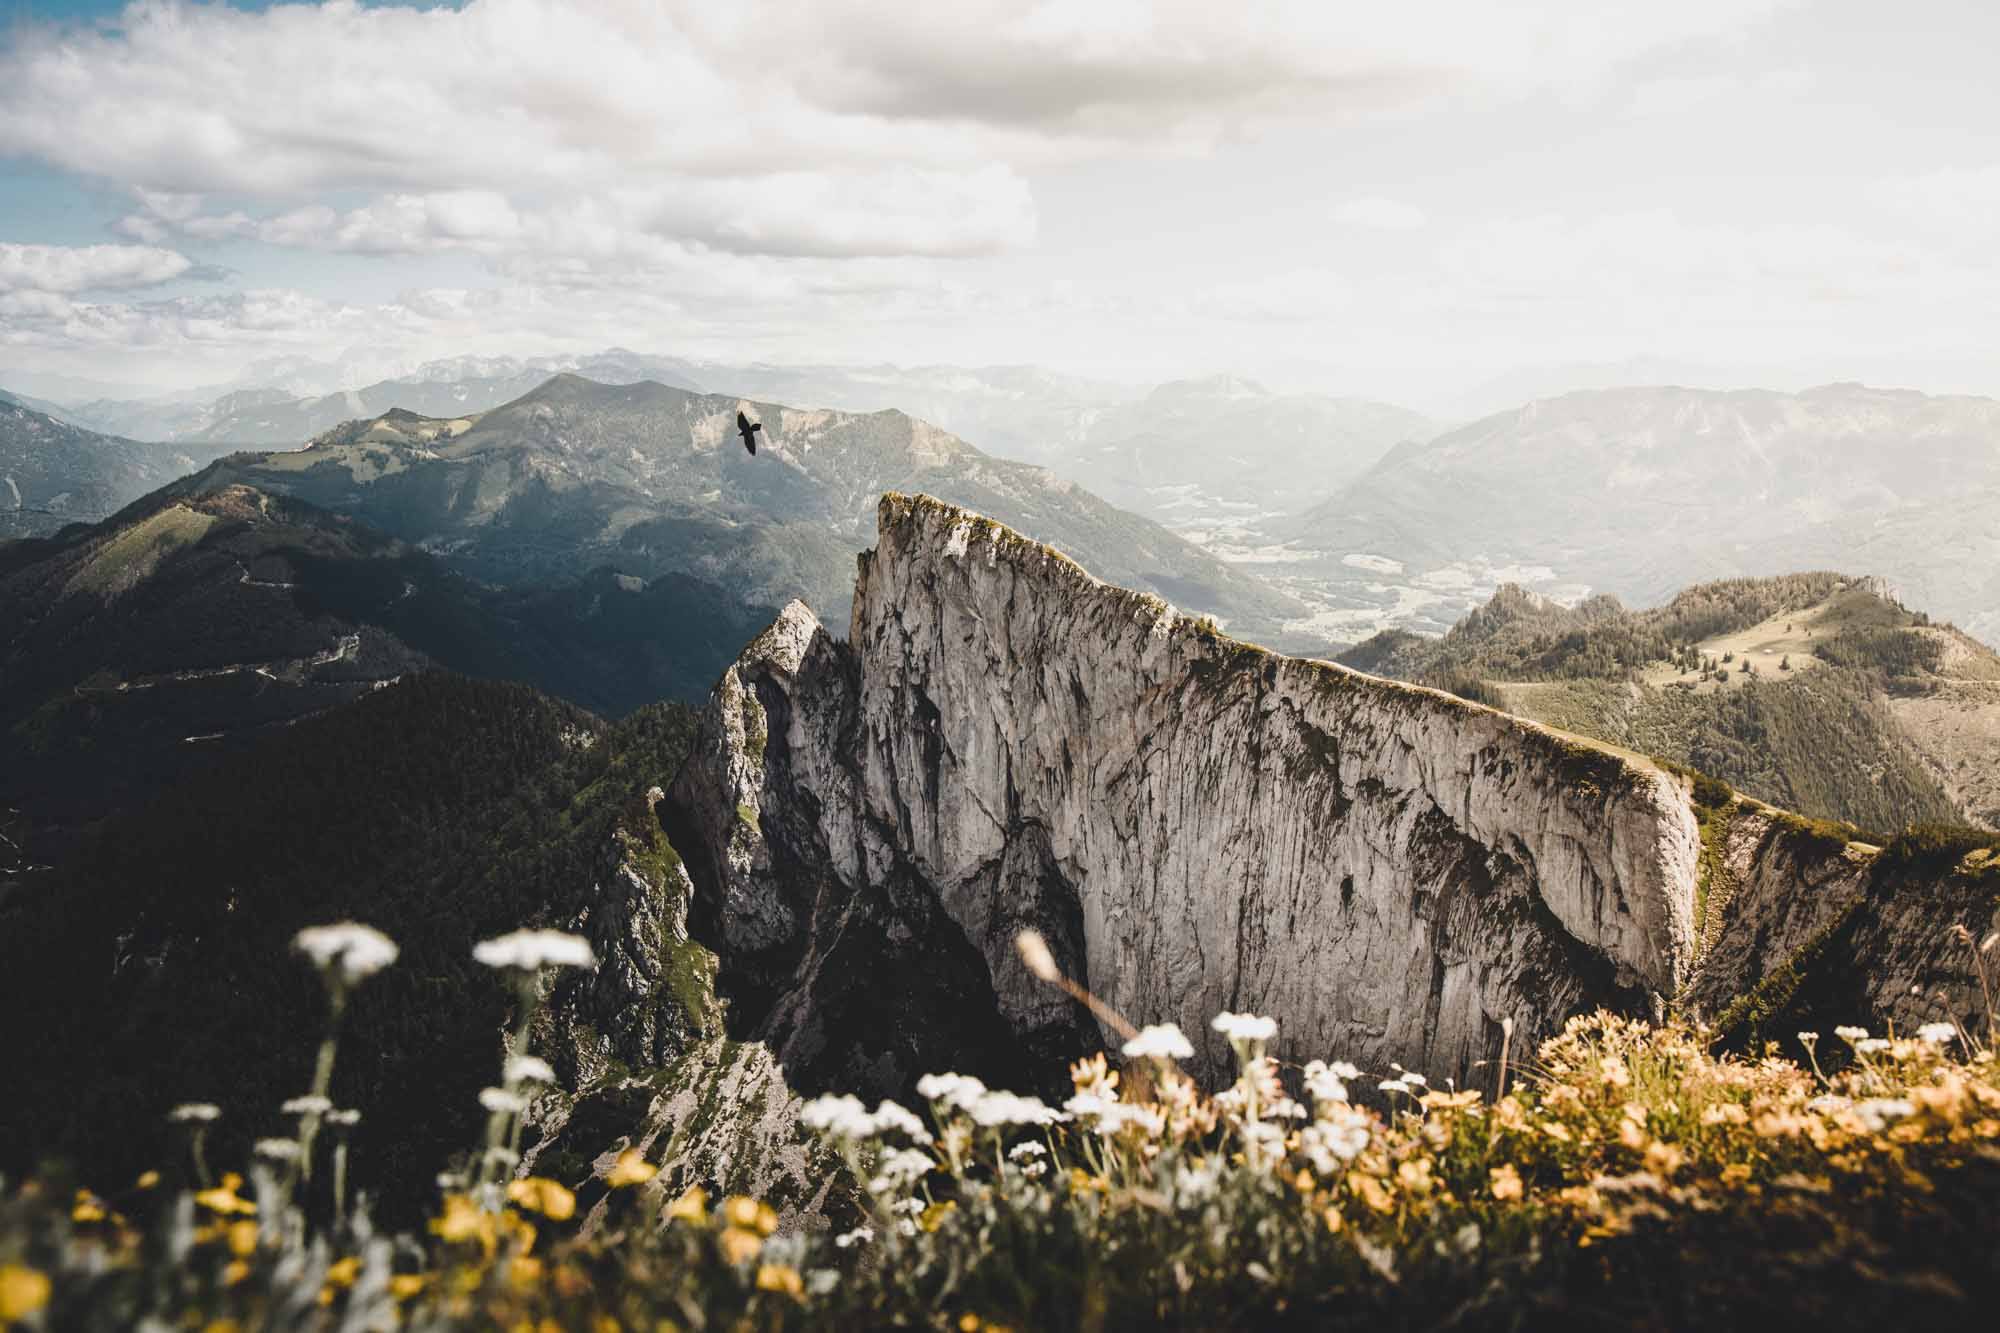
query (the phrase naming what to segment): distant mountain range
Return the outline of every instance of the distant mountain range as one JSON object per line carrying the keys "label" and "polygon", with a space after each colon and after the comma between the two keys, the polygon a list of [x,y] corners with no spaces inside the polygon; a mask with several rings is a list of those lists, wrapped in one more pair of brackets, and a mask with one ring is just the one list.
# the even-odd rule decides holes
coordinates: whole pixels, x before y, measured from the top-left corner
{"label": "distant mountain range", "polygon": [[1689,582],[1818,566],[1882,576],[1906,599],[1992,642],[2000,642],[2000,401],[1838,384],[1796,394],[1655,387],[1582,392],[1536,402],[1391,451],[1337,497],[1263,529],[1281,586],[1319,603],[1311,625],[1333,637],[1358,639],[1385,625],[1439,633],[1508,581],[1563,600],[1603,591],[1640,605],[1659,602]]}
{"label": "distant mountain range", "polygon": [[[854,555],[868,544],[876,498],[886,489],[921,489],[978,505],[1114,577],[1225,621],[1241,633],[1270,636],[1300,609],[1286,597],[1144,519],[1125,513],[1043,468],[991,457],[940,429],[896,410],[859,414],[700,394],[655,382],[610,386],[566,373],[487,413],[437,419],[400,411],[340,426],[300,452],[233,456],[186,483],[191,494],[232,483],[292,496],[363,521],[439,555],[470,576],[503,583],[569,578],[603,564],[649,579],[674,572],[724,586],[745,605],[774,605],[801,595],[833,624],[846,623]],[[734,433],[739,410],[764,424],[759,455],[748,456]]]}
{"label": "distant mountain range", "polygon": [[202,444],[160,444],[100,435],[51,416],[12,394],[0,394],[0,538],[33,536],[53,532],[71,522],[96,522],[139,496],[209,462],[225,450]]}

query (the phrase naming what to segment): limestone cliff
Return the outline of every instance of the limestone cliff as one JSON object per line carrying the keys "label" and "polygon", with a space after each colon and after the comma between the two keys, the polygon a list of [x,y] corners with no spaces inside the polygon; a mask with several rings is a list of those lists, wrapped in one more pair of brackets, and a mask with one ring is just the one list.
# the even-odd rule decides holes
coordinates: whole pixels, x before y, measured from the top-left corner
{"label": "limestone cliff", "polygon": [[[1498,1052],[1503,1018],[1531,1041],[1581,1007],[1657,1012],[1691,975],[1699,831],[1679,777],[1439,693],[1237,644],[1153,597],[1105,586],[1063,557],[983,518],[930,500],[890,495],[881,504],[877,550],[862,558],[849,643],[836,642],[795,602],[717,684],[694,755],[670,791],[671,820],[719,949],[734,1022],[771,1040],[782,1063],[811,1073],[824,1051],[830,993],[854,979],[832,965],[871,898],[910,899],[900,910],[867,909],[876,929],[910,932],[909,909],[932,921],[925,950],[964,961],[963,1001],[998,1012],[1005,1032],[979,1034],[998,1058],[1087,1048],[1099,1040],[1066,1000],[1027,977],[1010,946],[1022,926],[1040,928],[1068,969],[1137,1021],[1172,1019],[1196,1034],[1223,1008],[1279,1015],[1287,1052],[1335,1053],[1382,1068],[1392,1061],[1465,1081]],[[886,1084],[919,1071],[892,1042],[868,1070]],[[1207,1039],[1207,1065],[1223,1058],[1219,1039]]]}

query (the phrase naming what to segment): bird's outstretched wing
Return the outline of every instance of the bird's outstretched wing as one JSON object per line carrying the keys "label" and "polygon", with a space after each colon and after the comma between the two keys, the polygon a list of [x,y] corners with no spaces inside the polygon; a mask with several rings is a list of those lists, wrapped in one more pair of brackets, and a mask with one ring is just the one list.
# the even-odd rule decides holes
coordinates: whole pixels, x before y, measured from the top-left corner
{"label": "bird's outstretched wing", "polygon": [[739,411],[737,419],[737,425],[740,433],[748,434],[751,430],[752,426],[743,412]]}

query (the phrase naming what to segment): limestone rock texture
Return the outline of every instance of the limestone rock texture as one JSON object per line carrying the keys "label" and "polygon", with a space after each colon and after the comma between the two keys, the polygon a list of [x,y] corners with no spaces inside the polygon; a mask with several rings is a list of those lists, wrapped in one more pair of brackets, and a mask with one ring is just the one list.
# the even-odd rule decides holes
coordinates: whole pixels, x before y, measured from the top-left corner
{"label": "limestone rock texture", "polygon": [[[837,964],[843,947],[874,958],[901,933],[966,973],[958,981],[875,968],[875,991],[911,984],[932,1001],[996,1013],[1000,1029],[960,1033],[1002,1064],[1109,1041],[1066,997],[1030,977],[1012,949],[1020,928],[1040,929],[1065,969],[1135,1023],[1175,1020],[1198,1042],[1203,1070],[1217,1073],[1228,1054],[1208,1022],[1220,1010],[1267,1012],[1281,1020],[1280,1056],[1330,1055],[1476,1082],[1499,1051],[1505,1019],[1530,1043],[1582,1008],[1659,1013],[1692,976],[1699,833],[1683,780],[1650,764],[1442,694],[1234,642],[1155,597],[1102,584],[1065,557],[976,514],[926,498],[889,494],[880,502],[877,549],[861,557],[848,642],[833,639],[802,603],[792,603],[716,685],[693,755],[668,792],[668,827],[690,870],[733,1016],[809,1082],[839,1082],[831,1039],[857,977]],[[923,1071],[916,1047],[941,1047],[931,1068],[961,1067],[951,1043],[906,1020],[859,1072],[885,1088]]]}

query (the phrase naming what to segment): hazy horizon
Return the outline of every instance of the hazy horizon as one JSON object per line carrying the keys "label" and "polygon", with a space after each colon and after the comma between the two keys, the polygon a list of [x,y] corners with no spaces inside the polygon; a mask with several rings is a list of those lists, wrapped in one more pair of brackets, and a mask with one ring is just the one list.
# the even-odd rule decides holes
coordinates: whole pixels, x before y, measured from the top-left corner
{"label": "hazy horizon", "polygon": [[2000,35],[2000,16],[1975,4],[1934,3],[1922,24],[1843,0],[1631,6],[1427,4],[1350,17],[1293,5],[1057,4],[888,11],[859,4],[634,7],[477,0],[460,7],[37,3],[14,6],[0,61],[0,386],[89,382],[146,393],[231,383],[269,360],[336,363],[355,386],[446,356],[581,354],[616,346],[713,362],[894,366],[1027,364],[1135,385],[1227,371],[1279,388],[1373,397],[1452,417],[1563,390],[1628,382],[1787,389],[1843,380],[1937,392],[2000,394],[2000,261],[1990,243],[2000,204],[2000,90],[1980,66]]}

